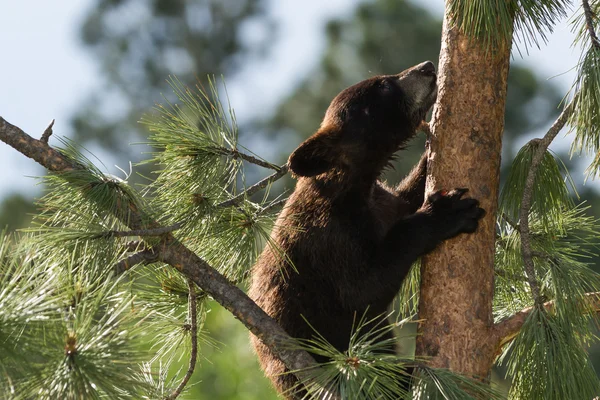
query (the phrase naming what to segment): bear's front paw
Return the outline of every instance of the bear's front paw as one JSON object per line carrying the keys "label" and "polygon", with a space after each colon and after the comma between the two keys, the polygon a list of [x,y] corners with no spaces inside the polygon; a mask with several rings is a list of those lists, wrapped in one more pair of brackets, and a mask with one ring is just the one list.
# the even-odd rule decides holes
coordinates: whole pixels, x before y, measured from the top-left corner
{"label": "bear's front paw", "polygon": [[479,201],[475,199],[461,197],[469,190],[465,188],[457,188],[450,191],[441,190],[437,191],[429,196],[424,206],[426,212],[430,214],[436,223],[436,228],[443,239],[451,238],[461,233],[473,233],[477,228],[479,219],[485,215],[485,210],[479,207]]}

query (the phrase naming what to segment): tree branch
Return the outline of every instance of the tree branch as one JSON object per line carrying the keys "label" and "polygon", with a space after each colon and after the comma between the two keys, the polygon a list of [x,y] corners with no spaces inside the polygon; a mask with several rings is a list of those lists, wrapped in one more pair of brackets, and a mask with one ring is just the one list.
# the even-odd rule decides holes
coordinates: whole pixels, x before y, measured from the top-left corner
{"label": "tree branch", "polygon": [[530,143],[537,143],[537,148],[533,156],[523,191],[523,196],[519,216],[519,228],[521,240],[521,248],[527,279],[536,305],[541,305],[540,291],[535,272],[532,256],[531,240],[529,222],[529,212],[531,207],[533,196],[533,187],[535,180],[535,176],[547,149],[552,141],[564,126],[571,114],[573,109],[573,103],[570,103],[563,111],[542,139],[533,139]]}
{"label": "tree branch", "polygon": [[237,205],[243,201],[244,199],[265,188],[270,184],[278,180],[287,174],[289,169],[286,163],[278,168],[277,172],[274,173],[251,186],[241,193],[234,197],[228,200],[222,202],[217,205],[217,207],[228,207]]}
{"label": "tree branch", "polygon": [[189,381],[195,369],[197,358],[198,345],[197,344],[197,298],[195,290],[194,283],[191,279],[188,279],[188,286],[189,290],[188,299],[188,312],[190,320],[189,329],[190,333],[191,349],[190,360],[187,372],[178,386],[170,395],[166,397],[166,400],[174,400],[179,396]]}
{"label": "tree branch", "polygon": [[260,308],[240,289],[236,286],[231,284],[226,278],[211,267],[202,259],[171,236],[168,241],[164,241],[164,247],[158,252],[159,260],[171,265],[193,280],[197,285],[209,294],[238,319],[271,350],[290,368],[301,381],[309,376],[305,370],[318,366],[309,354],[303,351],[292,350],[290,345],[293,340],[277,323]]}
{"label": "tree branch", "polygon": [[160,236],[174,231],[181,228],[183,224],[179,222],[168,226],[155,228],[124,231],[108,231],[102,235],[109,237],[118,237],[141,236]]}
{"label": "tree branch", "polygon": [[[523,325],[533,310],[535,306],[526,308],[510,317],[499,322],[494,326],[493,333],[499,344],[499,350],[514,339],[518,334]],[[586,303],[586,307],[592,312],[600,312],[600,292],[585,293]],[[555,301],[553,300],[540,304],[543,308],[550,312],[554,310]]]}
{"label": "tree branch", "polygon": [[582,0],[582,5],[584,10],[584,14],[586,22],[586,26],[591,39],[592,46],[599,50],[600,50],[600,41],[597,36],[594,27],[594,18],[595,16],[590,7],[588,0]]}
{"label": "tree branch", "polygon": [[74,163],[61,153],[52,148],[41,140],[37,140],[28,135],[19,128],[9,123],[0,116],[0,140],[4,142],[26,156],[34,160],[49,170],[57,172],[62,171],[69,171],[79,169],[85,169],[82,165]]}
{"label": "tree branch", "polygon": [[236,149],[229,149],[224,147],[219,150],[224,154],[232,156],[235,159],[239,158],[250,163],[266,168],[276,170],[274,171],[279,171],[280,167],[276,165],[270,163],[248,154],[241,152]]}
{"label": "tree branch", "polygon": [[[286,366],[302,381],[310,378],[305,370],[319,367],[314,360],[307,352],[293,349],[288,345],[293,339],[268,315],[259,307],[241,290],[232,284],[216,270],[190,250],[175,239],[171,233],[167,233],[155,250],[158,254],[158,259],[171,265],[179,270],[234,315],[274,353],[279,357]],[[24,155],[33,159],[51,171],[61,172],[84,168],[84,166],[72,162],[63,155],[46,144],[29,136],[17,127],[12,125],[0,116],[0,140],[8,144]],[[143,229],[146,225],[155,228],[160,228],[157,222],[141,214],[135,205],[129,204],[130,215],[125,216],[119,215],[123,222],[133,230]],[[145,225],[142,221],[148,221]]]}
{"label": "tree branch", "polygon": [[154,250],[155,249],[146,249],[132,255],[123,260],[119,261],[114,267],[116,275],[119,275],[130,269],[133,266],[140,263],[150,263],[156,261],[158,256]]}
{"label": "tree branch", "polygon": [[286,197],[281,199],[273,201],[272,203],[263,208],[260,212],[261,213],[265,213],[269,212],[274,209],[284,205],[287,202],[288,198],[289,197]]}

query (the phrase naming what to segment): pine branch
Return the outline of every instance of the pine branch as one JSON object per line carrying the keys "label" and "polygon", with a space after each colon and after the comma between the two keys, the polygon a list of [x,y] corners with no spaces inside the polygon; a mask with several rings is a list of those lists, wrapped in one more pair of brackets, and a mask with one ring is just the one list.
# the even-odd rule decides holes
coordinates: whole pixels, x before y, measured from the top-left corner
{"label": "pine branch", "polygon": [[272,169],[276,171],[280,171],[281,167],[270,163],[248,154],[241,152],[236,149],[230,149],[223,147],[218,149],[222,154],[231,156],[235,159],[239,158],[252,164],[254,164],[268,169]]}
{"label": "pine branch", "polygon": [[253,185],[248,188],[244,191],[231,199],[222,202],[217,205],[217,207],[229,207],[234,206],[239,204],[246,198],[250,197],[255,193],[265,188],[269,185],[278,180],[287,174],[289,170],[287,163],[277,168],[276,172]]}
{"label": "pine branch", "polygon": [[[518,334],[521,328],[533,310],[536,306],[526,308],[510,317],[499,322],[494,327],[493,335],[497,338],[499,345],[498,349],[500,349],[514,339]],[[586,308],[595,312],[600,312],[600,292],[594,292],[590,293],[586,293],[585,295],[587,303]],[[554,310],[555,302],[554,300],[539,304],[546,310],[550,312]]]}
{"label": "pine branch", "polygon": [[82,165],[74,163],[62,154],[49,146],[48,144],[40,140],[37,140],[28,135],[19,128],[9,123],[0,116],[0,140],[4,142],[26,156],[34,160],[49,170],[59,172],[80,169],[85,169]]}
{"label": "pine branch", "polygon": [[511,228],[515,230],[515,231],[519,231],[520,227],[519,228],[519,224],[516,223],[504,212],[501,213],[501,217],[509,226],[510,224]]}
{"label": "pine branch", "polygon": [[118,237],[141,236],[161,236],[165,234],[169,233],[181,228],[183,224],[181,223],[176,223],[171,225],[163,227],[147,229],[132,230],[126,231],[108,231],[102,235],[109,237]]}
{"label": "pine branch", "polygon": [[600,50],[600,41],[597,36],[594,27],[594,18],[595,16],[592,11],[589,4],[588,0],[582,0],[582,6],[583,6],[587,29],[591,39],[592,44],[596,49]]}
{"label": "pine branch", "polygon": [[535,304],[541,306],[541,301],[539,284],[536,277],[533,260],[529,222],[529,212],[531,207],[533,195],[533,189],[537,171],[544,157],[546,151],[552,141],[564,126],[569,118],[573,110],[573,104],[569,104],[563,111],[542,139],[533,139],[530,143],[537,143],[537,150],[533,155],[529,171],[526,180],[523,192],[523,196],[519,213],[519,227],[521,242],[522,256],[529,285],[533,295]]}
{"label": "pine branch", "polygon": [[179,396],[189,381],[195,369],[197,360],[198,342],[197,333],[198,329],[197,324],[197,296],[195,291],[194,282],[190,279],[188,279],[188,286],[189,290],[188,299],[189,300],[188,313],[190,317],[190,322],[189,329],[190,333],[191,349],[190,360],[188,369],[184,377],[178,386],[170,395],[166,397],[166,400],[174,400]]}
{"label": "pine branch", "polygon": [[120,261],[116,264],[114,268],[117,275],[119,275],[130,269],[131,267],[140,263],[150,263],[156,261],[158,256],[153,249],[146,249],[130,256],[125,259]]}
{"label": "pine branch", "polygon": [[263,208],[260,212],[262,213],[266,213],[283,205],[287,202],[288,198],[287,197],[275,201]]}
{"label": "pine branch", "polygon": [[[276,322],[259,307],[240,289],[231,283],[222,275],[202,259],[174,238],[172,234],[167,233],[155,250],[160,260],[169,264],[178,269],[235,316],[272,351],[279,357],[282,361],[301,381],[309,378],[306,370],[319,367],[313,358],[305,351],[291,349],[289,345],[293,340]],[[62,154],[41,141],[34,139],[15,126],[0,117],[0,140],[8,144],[24,155],[33,159],[51,171],[60,172],[86,169],[82,165],[73,162]],[[123,222],[133,230],[144,229],[143,221],[149,221],[146,225],[155,228],[160,228],[158,223],[141,214],[135,205],[129,204],[130,214],[124,217],[119,215]]]}

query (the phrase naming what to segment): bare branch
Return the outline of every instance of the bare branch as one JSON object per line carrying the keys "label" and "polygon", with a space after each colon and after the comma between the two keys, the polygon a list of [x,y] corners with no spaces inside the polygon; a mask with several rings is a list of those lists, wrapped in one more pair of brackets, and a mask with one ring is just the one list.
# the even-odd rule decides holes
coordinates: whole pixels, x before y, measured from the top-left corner
{"label": "bare branch", "polygon": [[231,199],[225,201],[218,204],[217,207],[229,207],[237,205],[241,203],[244,199],[265,188],[272,183],[278,180],[287,174],[289,170],[287,164],[280,166],[276,172],[253,185],[248,188],[243,192],[239,194]]}
{"label": "bare branch", "polygon": [[125,259],[120,261],[116,264],[114,268],[117,275],[119,275],[130,269],[133,266],[142,263],[150,263],[156,261],[158,257],[157,253],[152,249],[146,249],[130,256]]}
{"label": "bare branch", "polygon": [[535,272],[532,256],[531,240],[529,222],[529,212],[531,207],[533,196],[533,188],[536,174],[547,149],[552,141],[564,126],[571,114],[574,106],[571,102],[563,111],[542,139],[534,139],[529,143],[537,143],[537,148],[532,159],[523,191],[523,196],[519,216],[519,228],[521,240],[521,248],[526,274],[534,299],[536,305],[541,305],[540,291]]}
{"label": "bare branch", "polygon": [[195,369],[197,358],[198,345],[197,336],[197,296],[195,290],[195,283],[190,279],[188,279],[188,286],[189,290],[188,299],[188,313],[190,320],[189,328],[190,334],[191,347],[190,360],[187,372],[177,388],[170,395],[166,397],[166,400],[174,400],[179,396],[189,381]]}
{"label": "bare branch", "polygon": [[74,163],[62,154],[52,148],[46,143],[35,139],[28,135],[19,128],[9,123],[0,116],[0,140],[4,142],[26,156],[33,159],[50,171],[68,171],[85,168],[81,165]]}
{"label": "bare branch", "polygon": [[48,126],[43,133],[41,138],[40,141],[47,144],[51,135],[52,135],[53,131],[53,126],[55,122],[55,119],[52,119],[52,120]]}
{"label": "bare branch", "polygon": [[[272,351],[279,357],[286,366],[290,370],[301,380],[308,379],[307,369],[318,368],[318,363],[305,351],[291,349],[288,344],[293,340],[277,323],[259,307],[240,289],[231,283],[222,275],[194,253],[174,238],[172,234],[166,233],[159,246],[155,247],[159,259],[178,269],[235,316]],[[12,125],[0,117],[0,140],[8,144],[21,153],[35,160],[49,170],[61,172],[85,168],[81,165],[73,163],[60,153],[41,141],[32,138],[17,127]],[[142,229],[146,226],[160,228],[159,224],[142,215],[135,205],[129,203],[130,214],[126,216],[118,215],[128,227],[134,230]],[[124,266],[133,264],[128,263]]]}
{"label": "bare branch", "polygon": [[[493,329],[493,332],[498,341],[500,349],[514,339],[518,334],[523,325],[535,307],[529,307],[496,324]],[[586,301],[585,308],[592,312],[600,312],[600,292],[585,293]],[[549,301],[540,305],[550,312],[554,310],[555,302],[553,301]]]}
{"label": "bare branch", "polygon": [[590,7],[588,0],[582,0],[582,6],[583,6],[587,29],[591,39],[592,46],[593,46],[600,51],[600,41],[597,36],[594,27],[594,20],[595,16]]}

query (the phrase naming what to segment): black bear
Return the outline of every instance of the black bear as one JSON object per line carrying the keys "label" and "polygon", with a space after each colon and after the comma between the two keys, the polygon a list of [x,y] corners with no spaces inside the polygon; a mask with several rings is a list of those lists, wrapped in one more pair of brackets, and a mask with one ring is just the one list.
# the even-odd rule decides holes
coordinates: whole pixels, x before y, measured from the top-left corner
{"label": "black bear", "polygon": [[[344,90],[333,99],[317,132],[300,145],[290,156],[288,164],[291,171],[298,179],[296,187],[279,216],[272,234],[272,240],[278,248],[267,246],[254,266],[249,296],[282,326],[287,333],[296,338],[311,338],[315,330],[340,351],[347,350],[352,327],[356,317],[375,318],[384,314],[398,291],[413,262],[420,256],[432,250],[442,241],[462,233],[474,232],[484,212],[476,199],[462,198],[467,189],[436,192],[424,201],[427,154],[423,155],[419,163],[395,189],[377,180],[396,152],[412,138],[437,96],[436,72],[433,63],[425,62],[395,75],[377,76],[358,83]],[[292,398],[290,390],[296,382],[280,360],[256,338],[251,338],[266,375],[271,379],[279,392]]]}

